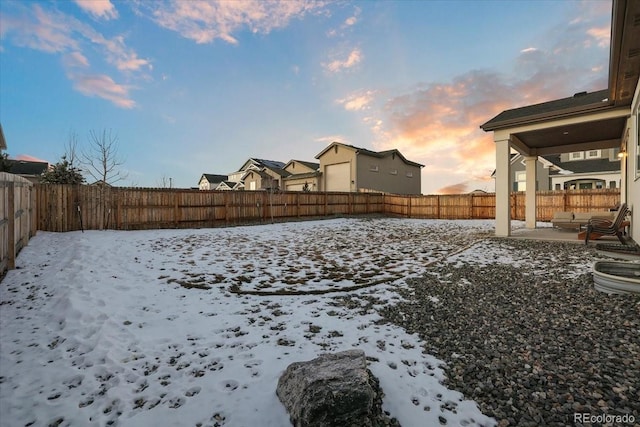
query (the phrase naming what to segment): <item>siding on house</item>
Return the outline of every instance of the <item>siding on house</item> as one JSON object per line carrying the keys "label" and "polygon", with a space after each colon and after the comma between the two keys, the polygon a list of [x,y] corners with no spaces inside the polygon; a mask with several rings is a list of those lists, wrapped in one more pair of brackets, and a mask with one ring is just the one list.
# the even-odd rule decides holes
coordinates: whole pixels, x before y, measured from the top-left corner
{"label": "siding on house", "polygon": [[421,169],[423,165],[408,160],[397,150],[392,150],[377,152],[348,145],[334,142],[315,157],[320,160],[320,169],[323,176],[321,182],[326,191],[373,191],[397,194],[421,194]]}

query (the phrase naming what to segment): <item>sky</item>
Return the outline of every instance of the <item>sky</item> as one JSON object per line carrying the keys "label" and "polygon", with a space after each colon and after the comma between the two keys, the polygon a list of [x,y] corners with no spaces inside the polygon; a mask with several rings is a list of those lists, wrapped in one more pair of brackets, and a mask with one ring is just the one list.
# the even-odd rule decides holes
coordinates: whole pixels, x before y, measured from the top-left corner
{"label": "sky", "polygon": [[398,149],[406,158],[422,164],[422,194],[461,193],[476,190],[494,191],[491,175],[496,163],[492,134],[483,132],[479,126],[504,110],[607,88],[611,10],[610,0],[560,1],[332,1],[310,0],[276,2],[247,0],[209,2],[130,0],[4,1],[0,2],[0,117],[10,157],[58,162],[73,136],[85,150],[92,132],[110,131],[117,144],[121,171],[128,177],[117,185],[157,187],[169,180],[174,187],[195,187],[203,173],[228,174],[239,169],[248,158],[316,161],[315,156],[334,140],[370,150]]}

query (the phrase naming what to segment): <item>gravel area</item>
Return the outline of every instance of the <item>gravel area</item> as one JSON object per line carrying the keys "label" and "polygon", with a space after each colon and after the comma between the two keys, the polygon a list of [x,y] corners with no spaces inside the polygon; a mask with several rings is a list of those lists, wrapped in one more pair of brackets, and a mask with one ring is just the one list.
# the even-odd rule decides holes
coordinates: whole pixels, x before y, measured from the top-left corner
{"label": "gravel area", "polygon": [[[491,238],[480,243],[495,252],[495,262],[476,261],[461,254],[429,268],[423,277],[407,280],[407,287],[398,291],[406,299],[399,304],[378,306],[386,321],[402,326],[410,333],[416,333],[423,339],[425,352],[444,360],[448,387],[461,391],[467,398],[477,401],[483,413],[496,419],[500,426],[517,425],[604,425],[617,419],[610,417],[627,415],[626,421],[609,425],[640,425],[640,297],[607,295],[594,290],[589,265],[597,257],[594,248],[568,243],[557,243]],[[575,414],[594,416],[593,423],[583,423]],[[378,304],[372,296],[371,304]],[[632,415],[635,422],[628,423]]]}

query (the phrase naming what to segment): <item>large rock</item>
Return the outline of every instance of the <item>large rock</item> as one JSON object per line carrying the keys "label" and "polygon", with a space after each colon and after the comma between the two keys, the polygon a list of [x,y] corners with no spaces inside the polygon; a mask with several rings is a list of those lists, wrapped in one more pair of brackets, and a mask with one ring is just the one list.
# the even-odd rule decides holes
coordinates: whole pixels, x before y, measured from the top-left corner
{"label": "large rock", "polygon": [[367,369],[365,355],[362,350],[350,350],[339,353],[323,355],[310,361],[291,363],[279,379],[276,393],[288,412],[293,425],[297,427],[344,427],[348,426],[359,427],[372,427],[393,425],[391,421],[382,411],[382,395],[377,378]]}

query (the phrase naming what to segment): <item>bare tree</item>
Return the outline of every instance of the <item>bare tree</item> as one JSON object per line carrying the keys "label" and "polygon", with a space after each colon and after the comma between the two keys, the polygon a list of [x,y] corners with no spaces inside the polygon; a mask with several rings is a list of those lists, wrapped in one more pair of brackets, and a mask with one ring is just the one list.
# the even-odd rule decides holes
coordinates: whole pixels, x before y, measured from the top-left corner
{"label": "bare tree", "polygon": [[118,169],[125,162],[119,157],[118,150],[118,137],[113,135],[111,131],[106,129],[99,133],[93,130],[89,131],[89,144],[86,150],[82,150],[82,164],[86,173],[99,183],[112,185],[127,178],[127,174]]}
{"label": "bare tree", "polygon": [[63,158],[72,166],[77,166],[79,162],[78,151],[78,137],[76,132],[73,130],[69,132],[69,137],[67,142],[65,145],[65,152]]}
{"label": "bare tree", "polygon": [[157,185],[160,188],[172,188],[172,178],[165,175],[163,175]]}

